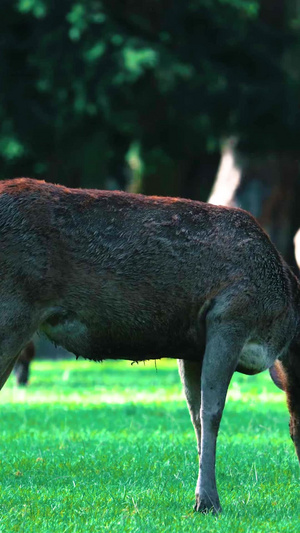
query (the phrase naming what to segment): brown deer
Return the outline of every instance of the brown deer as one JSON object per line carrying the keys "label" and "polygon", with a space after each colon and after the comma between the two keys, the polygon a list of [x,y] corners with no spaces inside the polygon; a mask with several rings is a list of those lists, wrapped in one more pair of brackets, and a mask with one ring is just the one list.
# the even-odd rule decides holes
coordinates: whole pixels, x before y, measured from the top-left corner
{"label": "brown deer", "polygon": [[196,511],[221,511],[215,478],[216,440],[229,383],[234,371],[255,374],[269,368],[274,379],[286,391],[290,413],[290,433],[300,460],[300,290],[298,281],[264,232],[251,215],[240,209],[220,207],[182,199],[151,197],[117,192],[71,189],[28,179],[19,179],[0,182],[0,251],[1,267],[0,334],[1,338],[0,387],[4,385],[20,352],[38,330],[76,355],[99,361],[105,359],[127,359],[135,361],[165,357],[179,358],[180,373],[197,437],[200,460],[199,476],[196,487]]}

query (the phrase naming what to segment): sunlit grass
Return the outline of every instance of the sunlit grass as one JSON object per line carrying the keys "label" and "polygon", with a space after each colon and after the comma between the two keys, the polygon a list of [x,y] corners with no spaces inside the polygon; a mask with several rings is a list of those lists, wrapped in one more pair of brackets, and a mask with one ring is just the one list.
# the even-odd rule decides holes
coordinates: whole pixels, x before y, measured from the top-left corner
{"label": "sunlit grass", "polygon": [[12,376],[1,393],[1,421],[0,532],[85,532],[95,531],[124,532],[224,532],[299,531],[300,509],[299,468],[288,432],[288,416],[283,393],[277,390],[266,373],[252,378],[240,375],[235,376],[229,392],[218,441],[217,478],[224,513],[219,517],[196,515],[192,510],[197,472],[196,443],[182,391],[175,363],[171,361],[150,362],[132,366],[127,362],[108,362],[102,364],[74,361],[37,362],[33,364],[30,387],[18,390]]}

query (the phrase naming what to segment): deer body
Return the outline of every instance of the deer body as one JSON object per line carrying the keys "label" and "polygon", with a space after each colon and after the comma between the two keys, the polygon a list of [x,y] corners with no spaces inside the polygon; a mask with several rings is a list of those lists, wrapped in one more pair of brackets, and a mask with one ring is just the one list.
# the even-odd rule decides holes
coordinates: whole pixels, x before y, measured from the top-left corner
{"label": "deer body", "polygon": [[[267,369],[279,358],[284,362],[274,370],[281,384],[289,371],[289,353],[299,331],[299,284],[268,238],[250,214],[240,210],[213,206],[181,199],[148,197],[115,192],[70,189],[28,179],[0,182],[0,337],[2,345],[0,360],[0,386],[4,384],[20,352],[36,331],[43,331],[51,340],[77,355],[96,360],[115,359],[145,360],[163,357],[180,358],[179,368],[197,437],[200,456],[200,470],[196,490],[196,509],[202,511],[221,510],[215,482],[215,454],[217,434],[229,382],[235,370],[251,374]],[[289,401],[296,448],[299,455],[298,402]],[[297,382],[286,392],[291,400],[298,389],[297,371],[292,372]],[[295,357],[293,366],[300,367],[299,358]]]}

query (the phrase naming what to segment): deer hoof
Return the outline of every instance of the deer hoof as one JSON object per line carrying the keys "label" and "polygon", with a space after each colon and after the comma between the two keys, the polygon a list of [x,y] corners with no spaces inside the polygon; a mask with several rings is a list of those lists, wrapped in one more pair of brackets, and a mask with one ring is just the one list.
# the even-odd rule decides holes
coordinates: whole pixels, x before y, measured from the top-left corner
{"label": "deer hoof", "polygon": [[217,498],[213,498],[208,496],[204,497],[199,497],[197,494],[196,498],[196,502],[194,507],[194,511],[199,512],[203,514],[206,514],[211,513],[215,515],[220,513],[222,510],[218,497]]}

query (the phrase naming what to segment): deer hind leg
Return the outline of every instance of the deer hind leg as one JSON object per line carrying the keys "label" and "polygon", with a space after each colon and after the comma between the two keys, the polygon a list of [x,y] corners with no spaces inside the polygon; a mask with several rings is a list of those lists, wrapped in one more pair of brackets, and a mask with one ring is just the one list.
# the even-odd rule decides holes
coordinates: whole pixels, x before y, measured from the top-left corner
{"label": "deer hind leg", "polygon": [[198,362],[195,362],[183,360],[178,360],[179,372],[183,386],[191,418],[195,430],[197,441],[198,453],[200,456],[201,448],[201,422],[200,417],[201,395],[201,373],[202,361]]}
{"label": "deer hind leg", "polygon": [[273,378],[275,373],[277,380],[274,380],[276,384],[286,391],[288,407],[290,415],[290,421],[289,425],[290,429],[290,435],[294,443],[298,459],[300,464],[300,372],[299,349],[299,343],[295,344],[292,346],[281,362],[277,361],[273,369]]}
{"label": "deer hind leg", "polygon": [[200,413],[202,433],[201,438],[201,450],[198,481],[196,487],[196,501],[195,510],[206,513],[211,510],[215,513],[222,511],[217,490],[215,472],[216,448],[217,436],[229,384],[236,367],[240,352],[246,337],[245,332],[238,329],[237,324],[208,320],[206,347],[202,365],[201,380],[201,406]]}

